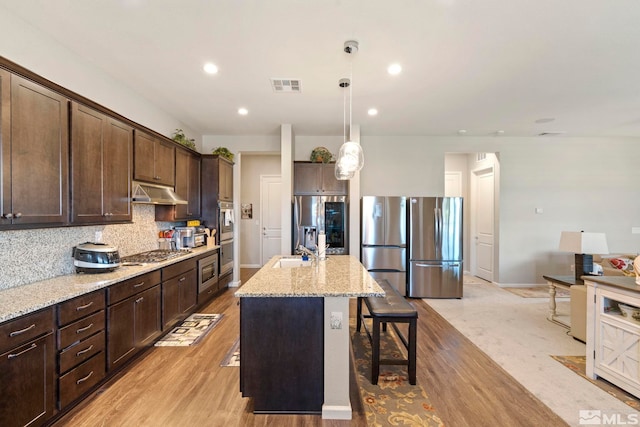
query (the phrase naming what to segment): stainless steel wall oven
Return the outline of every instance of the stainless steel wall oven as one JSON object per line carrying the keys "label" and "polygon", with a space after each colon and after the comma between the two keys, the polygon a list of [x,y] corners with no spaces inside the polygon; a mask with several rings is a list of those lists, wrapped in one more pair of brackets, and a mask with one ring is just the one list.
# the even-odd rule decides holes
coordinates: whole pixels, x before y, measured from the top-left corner
{"label": "stainless steel wall oven", "polygon": [[219,260],[217,253],[198,260],[198,293],[200,294],[212,287],[217,286],[218,280],[218,262]]}

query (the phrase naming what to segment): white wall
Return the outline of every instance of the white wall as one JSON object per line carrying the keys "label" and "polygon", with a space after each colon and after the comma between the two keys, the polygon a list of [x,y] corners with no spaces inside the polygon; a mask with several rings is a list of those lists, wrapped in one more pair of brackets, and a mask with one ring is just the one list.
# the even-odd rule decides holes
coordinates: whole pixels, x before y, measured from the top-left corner
{"label": "white wall", "polygon": [[108,108],[129,119],[168,137],[178,128],[183,129],[188,137],[195,139],[197,148],[201,148],[201,136],[183,123],[169,115],[158,106],[137,95],[135,88],[126,86],[116,81],[80,56],[62,46],[4,8],[0,7],[0,27],[3,35],[0,39],[0,54],[11,61],[53,82]]}
{"label": "white wall", "polygon": [[463,248],[464,270],[469,271],[470,266],[469,262],[470,250],[470,217],[469,188],[469,157],[474,156],[476,154],[452,153],[447,153],[445,156],[445,172],[459,172],[461,176],[461,195],[463,199]]}
{"label": "white wall", "polygon": [[[601,231],[607,234],[610,251],[615,252],[640,252],[640,235],[631,235],[631,226],[640,226],[640,201],[637,197],[636,183],[640,182],[640,170],[634,160],[640,158],[640,141],[636,138],[602,138],[540,137],[521,138],[499,137],[470,137],[362,136],[361,140],[365,153],[365,166],[361,173],[361,195],[392,195],[443,196],[444,187],[445,153],[495,152],[500,154],[500,190],[499,267],[495,280],[501,284],[518,283],[543,283],[542,274],[570,274],[571,254],[560,253],[557,249],[561,230]],[[311,153],[300,153],[297,143],[305,137],[296,136],[297,158]],[[535,208],[543,208],[543,214],[535,214]]]}

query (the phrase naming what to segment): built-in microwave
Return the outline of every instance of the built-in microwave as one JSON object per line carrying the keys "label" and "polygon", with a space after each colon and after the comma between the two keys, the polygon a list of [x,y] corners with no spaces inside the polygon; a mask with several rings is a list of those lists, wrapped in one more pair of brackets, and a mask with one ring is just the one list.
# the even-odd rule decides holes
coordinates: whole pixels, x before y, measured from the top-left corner
{"label": "built-in microwave", "polygon": [[198,260],[198,293],[200,294],[206,291],[212,287],[216,287],[218,282],[218,262],[219,258],[217,253]]}

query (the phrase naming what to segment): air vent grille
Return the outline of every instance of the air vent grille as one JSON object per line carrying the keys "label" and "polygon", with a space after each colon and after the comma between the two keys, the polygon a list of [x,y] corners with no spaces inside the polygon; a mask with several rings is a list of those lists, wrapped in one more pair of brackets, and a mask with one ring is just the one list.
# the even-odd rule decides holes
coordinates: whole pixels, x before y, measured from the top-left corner
{"label": "air vent grille", "polygon": [[301,83],[299,79],[272,78],[271,83],[274,92],[281,93],[301,93]]}
{"label": "air vent grille", "polygon": [[476,161],[482,161],[486,159],[486,153],[477,153]]}

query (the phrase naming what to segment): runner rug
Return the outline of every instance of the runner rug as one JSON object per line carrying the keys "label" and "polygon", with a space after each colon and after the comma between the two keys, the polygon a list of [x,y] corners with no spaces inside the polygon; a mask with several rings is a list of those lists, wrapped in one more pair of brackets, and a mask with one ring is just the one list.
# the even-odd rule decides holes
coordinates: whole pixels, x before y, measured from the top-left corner
{"label": "runner rug", "polygon": [[206,314],[196,313],[191,315],[160,340],[155,343],[155,346],[189,346],[197,344],[200,341],[215,327],[222,318],[224,314]]}
{"label": "runner rug", "polygon": [[240,367],[240,339],[238,338],[234,343],[221,362],[220,366],[225,367]]}
{"label": "runner rug", "polygon": [[586,374],[586,356],[556,356],[552,355],[551,357],[570,369],[574,372],[600,388],[636,410],[640,410],[640,400],[614,385],[604,380],[599,378],[595,380],[590,378]]}
{"label": "runner rug", "polygon": [[[406,365],[381,365],[378,385],[371,385],[371,346],[365,331],[355,332],[355,319],[351,319],[350,330],[356,369],[356,376],[362,402],[368,425],[377,427],[394,426],[440,426],[444,425],[438,416],[426,392],[419,384],[410,385],[408,380],[407,369]],[[391,327],[385,332],[381,332],[380,344],[382,358],[389,358],[401,359],[406,357],[401,351]]]}

